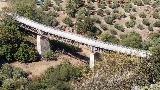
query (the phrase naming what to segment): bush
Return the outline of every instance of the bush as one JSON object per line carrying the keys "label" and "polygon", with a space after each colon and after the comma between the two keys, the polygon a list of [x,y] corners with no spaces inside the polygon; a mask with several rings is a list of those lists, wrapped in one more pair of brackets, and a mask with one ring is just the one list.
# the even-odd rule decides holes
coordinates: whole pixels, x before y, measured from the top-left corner
{"label": "bush", "polygon": [[103,9],[98,9],[97,11],[97,15],[99,15],[103,17],[104,16],[104,12]]}
{"label": "bush", "polygon": [[57,58],[57,53],[52,51],[49,51],[45,53],[44,58],[47,60],[56,60]]}
{"label": "bush", "polygon": [[95,17],[92,17],[93,22],[98,23],[100,24],[101,22],[99,18],[94,16]]}
{"label": "bush", "polygon": [[121,15],[118,13],[113,13],[112,16],[113,20],[118,19],[120,20],[121,19]]}
{"label": "bush", "polygon": [[90,2],[87,6],[88,9],[91,10],[95,10],[95,6],[91,3]]}
{"label": "bush", "polygon": [[119,10],[117,9],[113,9],[113,13],[119,13]]}
{"label": "bush", "polygon": [[137,12],[136,8],[132,8],[133,13],[134,12]]}
{"label": "bush", "polygon": [[51,25],[53,27],[58,26],[59,22],[58,23],[57,19],[54,18]]}
{"label": "bush", "polygon": [[140,24],[136,27],[139,28],[141,30],[145,29],[144,28],[143,25]]}
{"label": "bush", "polygon": [[101,40],[105,42],[106,42],[117,43],[115,44],[119,43],[119,39],[118,39],[114,36],[107,33],[102,33],[100,37]]}
{"label": "bush", "polygon": [[151,2],[151,0],[142,0],[144,4],[145,4],[149,5]]}
{"label": "bush", "polygon": [[111,11],[109,10],[105,10],[105,13],[108,15],[112,14],[111,13]]}
{"label": "bush", "polygon": [[113,29],[111,29],[110,32],[112,35],[117,35],[117,31]]}
{"label": "bush", "polygon": [[123,32],[124,32],[125,28],[124,29],[123,25],[115,24],[114,27],[119,30]]}
{"label": "bush", "polygon": [[150,31],[154,31],[153,26],[149,25],[151,26],[148,26],[148,30]]}
{"label": "bush", "polygon": [[138,33],[132,32],[125,37],[127,38],[123,38],[121,41],[121,44],[125,46],[127,46],[135,48],[141,48],[142,46],[141,42],[142,44],[142,38]]}
{"label": "bush", "polygon": [[38,53],[35,49],[31,47],[26,44],[24,44],[22,43],[19,48],[18,50],[14,55],[14,56],[18,61],[23,62],[32,62],[38,60]]}
{"label": "bush", "polygon": [[136,20],[136,16],[131,14],[130,17],[130,19],[135,20]]}
{"label": "bush", "polygon": [[104,31],[108,30],[108,26],[105,24],[101,24],[101,27]]}
{"label": "bush", "polygon": [[135,0],[134,3],[135,5],[139,6],[143,6],[143,2],[140,0]]}
{"label": "bush", "polygon": [[120,7],[119,6],[121,5],[117,2],[113,2],[115,3],[109,4],[109,7],[113,9]]}
{"label": "bush", "polygon": [[131,28],[135,26],[136,22],[137,21],[132,20],[125,23],[125,24],[127,28]]}
{"label": "bush", "polygon": [[77,33],[82,34],[86,34],[91,32],[97,29],[94,28],[94,25],[92,19],[88,16],[89,17],[85,17],[82,19],[78,19],[76,25],[77,23]]}
{"label": "bush", "polygon": [[98,7],[102,9],[105,9],[106,7],[106,3],[102,1],[102,2],[98,4]]}
{"label": "bush", "polygon": [[147,15],[143,12],[144,13],[140,13],[139,16],[142,18],[146,18]]}
{"label": "bush", "polygon": [[63,21],[64,23],[71,27],[73,26],[72,20],[68,17],[66,17]]}
{"label": "bush", "polygon": [[160,13],[158,12],[154,12],[153,14],[153,18],[158,19],[160,19]]}
{"label": "bush", "polygon": [[153,25],[155,26],[153,27],[160,27],[160,21],[156,21]]}
{"label": "bush", "polygon": [[19,68],[15,68],[11,66],[8,64],[4,64],[1,69],[0,72],[1,76],[0,74],[0,83],[1,81],[0,86],[1,89],[2,87],[2,90],[19,90],[23,88],[24,89],[26,89],[28,81],[27,76],[29,75],[21,69]]}
{"label": "bush", "polygon": [[5,59],[6,61],[10,62],[14,61],[14,57],[13,46],[11,45],[0,45],[0,57],[1,59]]}
{"label": "bush", "polygon": [[151,25],[150,24],[149,19],[143,19],[142,23],[147,26]]}
{"label": "bush", "polygon": [[71,63],[67,62],[64,62],[64,63],[60,65],[55,68],[52,67],[47,70],[42,78],[43,78],[42,84],[43,83],[45,83],[46,89],[46,90],[54,86],[55,89],[56,87],[56,90],[70,90],[71,86],[70,88],[70,84],[69,81],[72,80],[77,79],[81,77],[82,77],[82,72],[80,68],[74,67]]}
{"label": "bush", "polygon": [[125,12],[129,13],[132,9],[133,5],[132,7],[132,4],[125,4],[124,8]]}
{"label": "bush", "polygon": [[108,17],[104,17],[105,22],[108,24],[113,25],[114,18],[111,16],[106,16]]}

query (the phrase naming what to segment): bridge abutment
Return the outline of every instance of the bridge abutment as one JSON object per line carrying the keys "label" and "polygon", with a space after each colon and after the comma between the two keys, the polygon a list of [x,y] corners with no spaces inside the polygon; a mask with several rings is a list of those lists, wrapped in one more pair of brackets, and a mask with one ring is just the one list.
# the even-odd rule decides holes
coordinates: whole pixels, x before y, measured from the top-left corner
{"label": "bridge abutment", "polygon": [[40,35],[37,35],[37,50],[40,56],[41,54],[42,58],[46,53],[50,51],[50,46],[49,39]]}

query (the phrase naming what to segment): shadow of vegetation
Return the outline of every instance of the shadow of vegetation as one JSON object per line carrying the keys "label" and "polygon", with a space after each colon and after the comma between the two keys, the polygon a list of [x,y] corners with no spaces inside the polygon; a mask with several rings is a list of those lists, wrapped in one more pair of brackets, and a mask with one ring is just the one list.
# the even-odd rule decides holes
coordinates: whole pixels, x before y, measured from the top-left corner
{"label": "shadow of vegetation", "polygon": [[88,57],[80,54],[78,53],[82,51],[82,49],[78,47],[72,46],[74,45],[69,45],[59,41],[54,40],[50,40],[51,49],[54,51],[59,51],[71,57],[77,58],[81,60],[85,60],[82,62],[87,62],[88,64],[89,58]]}
{"label": "shadow of vegetation", "polygon": [[3,65],[4,64],[8,63],[8,62],[0,57],[1,58],[0,61],[0,69]]}

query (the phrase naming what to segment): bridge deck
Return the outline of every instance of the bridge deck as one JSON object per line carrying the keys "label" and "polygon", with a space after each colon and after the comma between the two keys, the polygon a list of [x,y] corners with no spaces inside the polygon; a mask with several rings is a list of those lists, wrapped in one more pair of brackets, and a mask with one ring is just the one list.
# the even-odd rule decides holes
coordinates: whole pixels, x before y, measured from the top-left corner
{"label": "bridge deck", "polygon": [[82,43],[95,47],[104,49],[113,51],[127,54],[132,55],[134,55],[140,57],[148,57],[149,54],[150,56],[150,52],[148,51],[143,50],[135,49],[128,47],[123,46],[114,44],[100,41],[96,40],[81,36],[82,35],[78,35],[73,33],[66,32],[53,28],[49,26],[44,25],[34,21],[21,16],[15,16],[14,19],[19,22],[34,28],[41,31],[55,35],[65,38],[76,41],[77,42]]}

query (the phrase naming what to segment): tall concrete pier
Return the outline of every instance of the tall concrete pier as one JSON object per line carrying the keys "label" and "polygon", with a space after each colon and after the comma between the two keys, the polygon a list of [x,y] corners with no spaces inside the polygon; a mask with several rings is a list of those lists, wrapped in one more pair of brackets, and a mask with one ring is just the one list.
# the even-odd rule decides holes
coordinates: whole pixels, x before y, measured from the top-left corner
{"label": "tall concrete pier", "polygon": [[49,39],[45,37],[38,35],[37,36],[37,50],[39,54],[43,57],[46,53],[50,51],[50,46]]}

